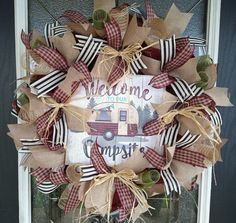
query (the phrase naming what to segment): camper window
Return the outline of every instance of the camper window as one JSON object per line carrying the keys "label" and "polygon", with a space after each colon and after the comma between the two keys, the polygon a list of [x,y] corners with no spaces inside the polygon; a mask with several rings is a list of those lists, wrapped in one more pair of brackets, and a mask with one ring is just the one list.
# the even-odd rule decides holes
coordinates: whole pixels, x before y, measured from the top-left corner
{"label": "camper window", "polygon": [[110,111],[102,110],[98,112],[96,121],[111,121],[111,118]]}
{"label": "camper window", "polygon": [[127,111],[120,111],[120,121],[126,121],[127,119]]}

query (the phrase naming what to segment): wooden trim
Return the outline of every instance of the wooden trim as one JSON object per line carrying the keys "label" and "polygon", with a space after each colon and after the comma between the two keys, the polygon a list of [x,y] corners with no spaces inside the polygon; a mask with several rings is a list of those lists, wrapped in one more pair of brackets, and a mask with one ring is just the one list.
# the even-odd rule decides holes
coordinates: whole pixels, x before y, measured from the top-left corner
{"label": "wooden trim", "polygon": [[[23,69],[20,62],[21,60],[22,54],[23,56],[25,52],[25,48],[24,46],[21,42],[21,37],[20,39],[21,31],[22,29],[26,31],[28,31],[28,0],[15,0],[14,2],[15,20],[15,46],[16,68],[16,78],[19,78],[24,76],[28,73]],[[19,213],[19,223],[31,223],[31,178],[29,174],[29,170],[27,168],[25,171],[23,167],[19,165],[19,163],[23,154],[19,152],[18,155],[18,185]]]}
{"label": "wooden trim", "polygon": [[[219,62],[218,61],[219,36],[220,34],[220,16],[221,4],[221,0],[208,0],[207,22],[207,51],[215,63]],[[210,210],[211,194],[212,172],[212,167],[207,169],[202,173],[201,182],[199,187],[198,200],[198,223],[209,223],[210,219]]]}

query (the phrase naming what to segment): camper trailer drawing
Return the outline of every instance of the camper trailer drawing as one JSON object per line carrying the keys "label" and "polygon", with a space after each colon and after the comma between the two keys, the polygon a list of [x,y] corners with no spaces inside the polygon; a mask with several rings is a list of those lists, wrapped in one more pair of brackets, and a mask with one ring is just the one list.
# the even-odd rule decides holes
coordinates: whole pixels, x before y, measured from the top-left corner
{"label": "camper trailer drawing", "polygon": [[138,131],[138,126],[139,118],[138,113],[135,107],[132,104],[114,102],[110,103],[106,102],[97,105],[93,107],[93,111],[87,123],[90,128],[89,135],[94,135],[103,136],[104,139],[108,141],[112,140],[116,136],[135,136]]}

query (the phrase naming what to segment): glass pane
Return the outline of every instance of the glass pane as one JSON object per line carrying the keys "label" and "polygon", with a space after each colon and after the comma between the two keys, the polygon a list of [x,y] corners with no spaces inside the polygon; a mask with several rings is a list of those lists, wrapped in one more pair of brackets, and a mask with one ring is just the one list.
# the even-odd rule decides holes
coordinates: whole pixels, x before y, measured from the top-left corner
{"label": "glass pane", "polygon": [[[180,197],[174,193],[170,199],[164,195],[154,197],[150,199],[150,204],[155,207],[155,211],[152,211],[152,217],[148,214],[144,214],[139,222],[156,223],[161,222],[161,223],[184,222],[194,223],[197,222],[197,211],[198,189],[196,188],[192,191],[188,191],[182,187],[182,193]],[[79,9],[86,17],[91,17],[93,6],[93,0],[52,0],[48,1],[44,0],[29,0],[29,30],[38,29],[42,34],[45,22],[53,22],[52,16],[58,19],[65,9]],[[38,191],[34,180],[32,180],[32,223],[64,223],[77,222],[72,220],[77,218],[79,211],[66,215],[63,212],[57,205],[57,203],[61,193],[64,189],[63,187],[58,188],[56,191],[49,195],[42,194]],[[194,15],[192,18],[190,23],[185,32],[185,35],[189,35],[191,36],[205,38],[206,22],[207,0],[202,0],[193,10]],[[169,0],[151,0],[152,4],[159,16],[164,17],[168,11],[172,3],[175,3],[180,10],[187,12],[199,1],[197,0],[175,0],[177,1]],[[123,1],[119,0],[118,3],[121,4],[125,2],[131,4],[135,2],[140,5],[141,11],[144,11],[144,0],[139,0],[133,1],[129,0]],[[107,222],[98,216],[90,219],[83,219],[82,222]],[[109,120],[111,118],[101,111],[99,118]],[[126,115],[121,113],[120,119],[126,119]],[[43,1],[44,7],[39,3]],[[91,109],[93,106],[91,102]]]}

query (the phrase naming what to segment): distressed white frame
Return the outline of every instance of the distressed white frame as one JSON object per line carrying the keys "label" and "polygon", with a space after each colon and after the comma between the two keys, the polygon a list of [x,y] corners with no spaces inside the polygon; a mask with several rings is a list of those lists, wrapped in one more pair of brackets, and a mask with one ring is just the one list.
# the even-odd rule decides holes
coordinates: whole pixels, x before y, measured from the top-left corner
{"label": "distressed white frame", "polygon": [[[16,79],[26,75],[26,70],[23,69],[20,63],[20,59],[25,52],[25,48],[21,42],[20,35],[22,29],[28,32],[28,0],[15,0],[15,43],[16,65]],[[207,51],[215,63],[217,63],[218,59],[219,34],[220,24],[220,16],[221,0],[208,0],[207,25]],[[31,178],[29,174],[28,175],[29,170],[25,170],[20,166],[18,167],[19,209],[19,223],[31,223]],[[199,189],[198,204],[198,214],[197,223],[209,223],[210,211],[211,188],[212,176],[212,167],[203,172]],[[22,155],[20,152],[18,155],[19,162]]]}

